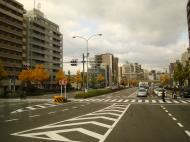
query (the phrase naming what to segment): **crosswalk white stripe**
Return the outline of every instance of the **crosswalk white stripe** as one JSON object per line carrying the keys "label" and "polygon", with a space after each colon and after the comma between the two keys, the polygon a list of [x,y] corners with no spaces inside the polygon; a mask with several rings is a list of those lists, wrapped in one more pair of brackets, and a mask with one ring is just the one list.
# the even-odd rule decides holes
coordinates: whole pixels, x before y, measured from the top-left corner
{"label": "crosswalk white stripe", "polygon": [[130,100],[127,99],[123,102],[128,102]]}
{"label": "crosswalk white stripe", "polygon": [[121,99],[116,102],[122,102],[124,100],[122,99]]}
{"label": "crosswalk white stripe", "polygon": [[118,99],[114,99],[110,102],[114,102]]}
{"label": "crosswalk white stripe", "polygon": [[138,100],[138,103],[142,103],[142,100]]}
{"label": "crosswalk white stripe", "polygon": [[111,100],[112,99],[108,99],[103,102],[107,102]]}
{"label": "crosswalk white stripe", "polygon": [[190,100],[188,100],[186,101],[190,103]]}
{"label": "crosswalk white stripe", "polygon": [[158,99],[159,103],[164,103],[163,100],[159,100]]}
{"label": "crosswalk white stripe", "polygon": [[137,101],[134,99],[131,101],[133,103]]}
{"label": "crosswalk white stripe", "polygon": [[145,100],[145,103],[149,103],[149,100]]}
{"label": "crosswalk white stripe", "polygon": [[173,102],[179,104],[177,103],[181,103],[175,100],[173,100]]}
{"label": "crosswalk white stripe", "polygon": [[171,101],[167,100],[165,101],[168,103],[173,103]]}
{"label": "crosswalk white stripe", "polygon": [[156,100],[152,100],[152,103],[156,103]]}
{"label": "crosswalk white stripe", "polygon": [[188,103],[186,101],[180,100],[179,101],[183,103]]}

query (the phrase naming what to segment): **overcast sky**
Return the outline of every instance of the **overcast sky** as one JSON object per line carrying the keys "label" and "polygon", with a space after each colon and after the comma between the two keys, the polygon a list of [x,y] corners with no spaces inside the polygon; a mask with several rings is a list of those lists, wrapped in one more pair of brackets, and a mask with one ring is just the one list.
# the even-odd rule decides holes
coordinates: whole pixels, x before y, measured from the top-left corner
{"label": "overcast sky", "polygon": [[[181,58],[181,54],[186,51],[188,44],[188,37],[186,13],[186,6],[187,0],[36,0],[36,8],[39,2],[41,6],[40,9],[48,19],[58,24],[63,35],[64,61],[69,61],[74,58],[81,60],[83,52],[86,52],[86,43],[81,39],[73,39],[72,36],[83,36],[87,38],[92,35],[98,33],[102,33],[103,37],[95,37],[89,41],[89,47],[90,57],[92,57],[96,54],[100,54],[108,52],[119,58],[119,63],[123,65],[126,61],[133,62],[137,62],[142,64],[143,68],[161,70],[164,68],[168,67],[169,63]],[[26,10],[31,10],[33,7],[33,0],[17,0],[23,4]],[[69,65],[65,65],[64,70],[71,70],[73,73],[76,68]],[[77,69],[81,67],[82,66],[78,66]]]}

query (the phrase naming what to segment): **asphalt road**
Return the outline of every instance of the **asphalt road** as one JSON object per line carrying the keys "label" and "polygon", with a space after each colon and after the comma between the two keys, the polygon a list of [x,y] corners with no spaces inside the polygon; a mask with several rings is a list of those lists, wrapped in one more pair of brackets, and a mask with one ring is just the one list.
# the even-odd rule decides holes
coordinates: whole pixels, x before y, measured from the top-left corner
{"label": "asphalt road", "polygon": [[144,142],[150,141],[155,142],[190,142],[190,123],[189,119],[190,113],[190,99],[182,99],[172,100],[171,98],[167,98],[167,102],[162,102],[160,98],[151,94],[145,98],[136,98],[136,88],[132,88],[117,92],[83,100],[82,99],[76,100],[72,99],[71,102],[63,104],[53,104],[50,98],[43,99],[37,98],[31,98],[24,100],[15,99],[13,100],[0,100],[0,134],[1,142],[48,142],[53,141],[72,142],[76,141],[91,142]]}

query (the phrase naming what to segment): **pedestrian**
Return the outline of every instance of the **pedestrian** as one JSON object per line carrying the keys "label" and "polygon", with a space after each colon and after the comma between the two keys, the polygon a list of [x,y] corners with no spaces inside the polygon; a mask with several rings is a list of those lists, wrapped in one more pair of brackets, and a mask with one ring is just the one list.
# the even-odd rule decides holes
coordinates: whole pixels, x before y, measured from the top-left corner
{"label": "pedestrian", "polygon": [[173,99],[177,99],[176,88],[176,87],[173,88],[172,97]]}
{"label": "pedestrian", "polygon": [[165,90],[163,88],[162,93],[162,99],[164,103],[165,101]]}

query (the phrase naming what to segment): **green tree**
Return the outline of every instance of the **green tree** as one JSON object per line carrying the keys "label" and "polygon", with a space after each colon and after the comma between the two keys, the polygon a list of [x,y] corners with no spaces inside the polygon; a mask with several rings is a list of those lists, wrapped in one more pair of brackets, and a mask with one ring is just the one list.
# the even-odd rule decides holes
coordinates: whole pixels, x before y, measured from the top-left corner
{"label": "green tree", "polygon": [[174,81],[179,83],[180,86],[183,86],[186,78],[186,74],[183,66],[181,63],[177,63],[177,65],[174,70]]}

